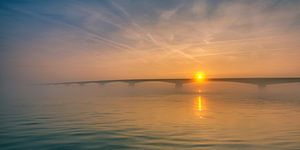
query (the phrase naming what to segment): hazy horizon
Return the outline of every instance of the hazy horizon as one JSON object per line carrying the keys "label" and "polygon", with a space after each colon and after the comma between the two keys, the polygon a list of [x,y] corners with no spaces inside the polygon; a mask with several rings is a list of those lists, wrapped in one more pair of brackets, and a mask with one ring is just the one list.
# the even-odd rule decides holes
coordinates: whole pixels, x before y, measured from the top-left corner
{"label": "hazy horizon", "polygon": [[[0,0],[0,150],[84,150],[88,149],[127,150],[157,150],[162,149],[183,150],[187,149],[224,150],[254,150],[261,149],[268,150],[299,149],[300,143],[300,0],[84,0]],[[129,80],[131,79],[149,79],[147,80]],[[104,80],[118,80],[113,82]]]}

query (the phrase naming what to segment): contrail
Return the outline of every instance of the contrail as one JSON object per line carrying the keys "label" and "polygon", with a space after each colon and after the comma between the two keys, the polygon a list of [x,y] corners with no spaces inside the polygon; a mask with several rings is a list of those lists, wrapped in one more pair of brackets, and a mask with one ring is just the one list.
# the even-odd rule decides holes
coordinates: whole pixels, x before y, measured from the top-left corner
{"label": "contrail", "polygon": [[178,49],[171,49],[167,46],[165,45],[167,44],[163,44],[159,42],[157,42],[159,41],[155,39],[150,32],[146,30],[133,20],[131,18],[130,14],[118,4],[112,1],[111,0],[112,5],[119,9],[127,18],[128,19],[129,19],[133,26],[134,26],[138,29],[145,35],[156,45],[164,49],[173,51],[174,52],[178,53],[189,59],[194,61],[199,62],[197,59],[190,55]]}
{"label": "contrail", "polygon": [[105,38],[104,37],[89,30],[85,28],[65,22],[55,19],[50,18],[36,13],[34,13],[30,11],[18,8],[11,8],[12,10],[20,12],[24,14],[26,14],[34,17],[38,19],[62,25],[72,28],[85,33],[94,38],[103,42],[104,42],[104,44],[117,48],[123,50],[133,49],[133,48],[125,44],[119,43],[115,41]]}

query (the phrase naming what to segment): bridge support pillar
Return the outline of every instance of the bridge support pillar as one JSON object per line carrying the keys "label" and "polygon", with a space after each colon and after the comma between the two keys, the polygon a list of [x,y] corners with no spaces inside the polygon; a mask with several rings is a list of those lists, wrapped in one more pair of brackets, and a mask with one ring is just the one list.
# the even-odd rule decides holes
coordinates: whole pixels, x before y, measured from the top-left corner
{"label": "bridge support pillar", "polygon": [[257,85],[259,90],[264,90],[266,87],[266,85],[264,84],[259,84]]}
{"label": "bridge support pillar", "polygon": [[175,88],[177,89],[181,89],[183,87],[183,83],[175,83]]}
{"label": "bridge support pillar", "polygon": [[106,83],[98,83],[99,85],[104,87],[105,85],[106,87]]}
{"label": "bridge support pillar", "polygon": [[134,88],[135,84],[135,82],[128,82],[128,86],[132,88]]}

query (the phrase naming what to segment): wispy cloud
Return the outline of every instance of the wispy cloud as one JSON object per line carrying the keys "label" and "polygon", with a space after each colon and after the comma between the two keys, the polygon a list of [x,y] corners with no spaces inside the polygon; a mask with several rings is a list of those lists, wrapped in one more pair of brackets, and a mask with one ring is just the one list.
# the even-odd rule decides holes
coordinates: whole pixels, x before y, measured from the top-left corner
{"label": "wispy cloud", "polygon": [[[138,75],[143,75],[148,65],[162,72],[158,74],[165,74],[172,69],[176,72],[190,72],[199,66],[208,70],[219,70],[219,72],[225,72],[230,69],[229,64],[235,67],[236,62],[244,65],[236,68],[247,72],[247,66],[253,66],[253,62],[270,64],[266,62],[275,60],[288,66],[296,66],[291,62],[297,62],[290,54],[296,56],[300,55],[298,40],[300,36],[300,22],[299,1],[277,1],[273,0],[259,1],[173,1],[161,1],[157,0],[149,1],[121,1],[117,0],[109,1],[91,1],[87,2],[78,0],[71,3],[69,1],[26,3],[7,1],[1,2],[0,12],[1,22],[1,33],[0,46],[9,54],[1,57],[12,57],[4,60],[6,64],[11,64],[7,61],[14,59],[16,64],[26,64],[38,73],[42,68],[33,64],[47,64],[48,68],[70,68],[78,66],[89,68],[86,77],[95,69],[104,68],[108,72],[118,68],[127,68]],[[280,53],[285,60],[280,60],[272,54]],[[281,71],[293,72],[290,67],[281,68]],[[260,71],[271,67],[258,65]],[[177,66],[186,71],[175,71]],[[226,65],[222,63],[211,63],[215,62],[228,61]],[[294,74],[300,74],[300,72],[294,70]],[[71,75],[73,73],[60,69]],[[81,64],[79,60],[87,63]],[[62,63],[65,67],[58,65]],[[53,59],[58,62],[53,63]]]}

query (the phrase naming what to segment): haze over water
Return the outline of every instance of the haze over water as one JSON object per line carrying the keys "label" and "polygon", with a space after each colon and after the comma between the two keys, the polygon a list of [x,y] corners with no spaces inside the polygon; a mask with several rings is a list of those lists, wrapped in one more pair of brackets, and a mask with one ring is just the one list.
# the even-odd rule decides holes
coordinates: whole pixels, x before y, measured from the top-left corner
{"label": "haze over water", "polygon": [[[180,92],[162,87],[157,90],[142,86],[132,89],[117,84],[110,87],[88,86],[65,86],[36,88],[32,91],[28,90],[22,97],[14,96],[7,97],[1,101],[1,123],[0,146],[2,150],[11,149],[273,149],[297,149],[300,145],[300,124],[299,120],[300,112],[300,96],[295,88],[299,88],[299,84],[268,87],[266,91],[259,91],[254,87],[247,85],[229,85],[230,88],[243,89],[230,92],[223,90],[214,91],[211,87],[202,87],[202,93],[192,92],[191,88]],[[226,87],[226,84],[216,84],[219,86]]]}
{"label": "haze over water", "polygon": [[[0,150],[36,150],[117,149],[213,149],[266,149],[300,149],[300,44],[300,0],[144,0],[35,0],[0,0]],[[72,81],[73,85],[36,86],[45,83],[67,83]],[[251,84],[228,83],[218,82],[224,80]],[[187,84],[192,81],[197,83]]]}

